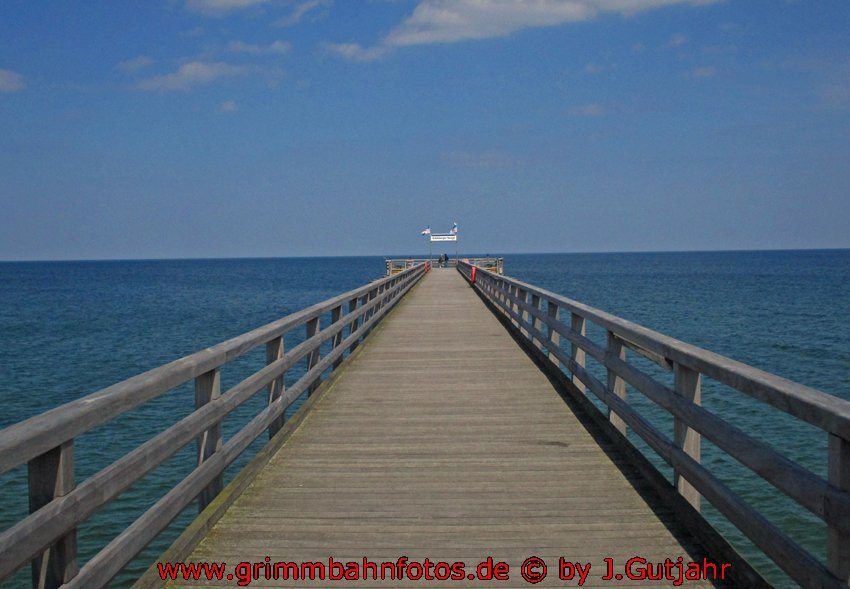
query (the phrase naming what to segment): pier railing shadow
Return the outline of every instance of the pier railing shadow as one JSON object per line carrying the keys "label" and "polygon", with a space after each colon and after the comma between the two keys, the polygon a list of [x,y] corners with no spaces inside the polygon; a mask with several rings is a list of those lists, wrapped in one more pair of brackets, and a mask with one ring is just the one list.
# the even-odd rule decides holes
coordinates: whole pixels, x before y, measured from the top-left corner
{"label": "pier railing shadow", "polygon": [[[794,581],[805,587],[847,587],[850,576],[850,402],[686,343],[560,295],[460,261],[458,269],[559,387],[621,448],[683,522],[711,553],[728,559],[737,557],[728,542],[700,515],[702,498],[708,502]],[[827,436],[827,477],[823,477],[774,450],[770,445],[705,408],[702,401],[703,380],[719,383],[727,389],[817,428]],[[701,459],[702,438],[822,521],[826,527],[825,562],[805,548],[724,482],[723,477]],[[627,394],[627,384],[672,419],[671,436],[640,411],[635,399]],[[646,458],[629,436],[629,431],[672,468],[672,480],[668,480],[654,463]],[[587,336],[590,325],[604,332],[604,344]],[[746,585],[764,584],[754,570]],[[656,376],[657,372],[672,374],[670,380]],[[647,361],[657,369],[646,370]]]}
{"label": "pier railing shadow", "polygon": [[[428,266],[419,264],[322,302],[214,346],[159,367],[1,430],[0,435],[0,475],[20,465],[27,465],[30,514],[0,534],[0,582],[32,562],[32,585],[38,589],[67,588],[91,589],[105,586],[188,506],[197,500],[199,512],[214,503],[224,487],[223,472],[265,431],[272,440],[279,431],[283,435],[285,410],[296,400],[317,390],[323,378],[339,368],[384,316],[424,275]],[[188,382],[195,382],[195,410],[119,459],[83,481],[74,481],[74,439]],[[197,466],[80,568],[77,561],[77,528],[190,443],[197,442]],[[266,365],[226,391],[221,390],[221,367],[264,345],[266,352]],[[225,440],[221,430],[221,421],[262,391],[268,392],[268,402],[243,428]],[[285,388],[285,374],[299,362],[306,362],[306,372],[293,384]],[[303,341],[290,350],[284,350],[284,335],[303,328]]]}

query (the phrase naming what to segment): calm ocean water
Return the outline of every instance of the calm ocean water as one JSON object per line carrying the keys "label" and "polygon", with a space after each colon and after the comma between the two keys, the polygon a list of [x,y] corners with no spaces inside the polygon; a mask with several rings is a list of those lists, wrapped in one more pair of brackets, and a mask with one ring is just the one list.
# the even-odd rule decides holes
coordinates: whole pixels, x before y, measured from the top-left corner
{"label": "calm ocean water", "polygon": [[[243,332],[382,275],[382,257],[347,258],[0,263],[0,428]],[[850,250],[823,251],[505,255],[505,273],[616,314],[662,332],[850,400]],[[194,395],[187,385],[76,441],[77,481],[94,473],[191,410]],[[703,404],[818,473],[825,473],[826,441],[823,435],[711,383],[704,384]],[[129,524],[191,468],[193,448],[186,448],[80,529],[80,549],[83,562]],[[773,490],[704,442],[703,461],[725,473],[723,480],[800,542],[819,554],[823,552],[824,531],[814,518],[776,495]],[[0,530],[26,514],[24,467],[0,476]],[[126,588],[196,514],[192,506],[112,584]],[[778,586],[788,583],[760,559],[720,516],[707,507],[706,513]],[[222,374],[224,390],[261,363],[260,357],[246,357]],[[264,400],[261,395],[225,424],[225,436],[239,428]],[[633,395],[647,415],[666,432],[672,426],[647,402]],[[28,587],[28,569],[5,583],[3,587]],[[244,458],[228,472],[229,479],[244,462]]]}

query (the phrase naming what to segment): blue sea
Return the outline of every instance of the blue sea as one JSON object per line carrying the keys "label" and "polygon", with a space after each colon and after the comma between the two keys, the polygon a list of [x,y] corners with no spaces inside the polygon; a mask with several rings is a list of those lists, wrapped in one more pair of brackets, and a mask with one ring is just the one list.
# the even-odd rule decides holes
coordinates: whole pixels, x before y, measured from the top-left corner
{"label": "blue sea", "polygon": [[[380,257],[0,263],[0,428],[236,335],[381,276],[385,265]],[[807,251],[505,255],[505,273],[621,316],[667,334],[843,398],[850,400],[850,250]],[[703,405],[821,475],[826,470],[826,438],[823,434],[711,382],[703,384]],[[192,410],[195,396],[188,384],[75,441],[76,478],[80,482]],[[191,470],[195,448],[187,447],[79,529],[81,562],[89,558]],[[725,481],[802,545],[823,556],[825,532],[818,520],[790,502],[704,441],[703,461]],[[26,468],[20,467],[0,476],[0,529],[5,529],[26,515]],[[193,505],[111,584],[115,587],[128,587],[196,515]],[[780,586],[793,586],[708,505],[703,511],[770,580]],[[256,353],[227,366],[222,375],[223,391],[263,363]],[[225,436],[237,430],[266,401],[261,394],[223,423]],[[629,394],[663,432],[673,430],[669,421],[636,393]],[[28,566],[0,587],[29,587]],[[226,474],[229,480],[262,444],[260,439]]]}

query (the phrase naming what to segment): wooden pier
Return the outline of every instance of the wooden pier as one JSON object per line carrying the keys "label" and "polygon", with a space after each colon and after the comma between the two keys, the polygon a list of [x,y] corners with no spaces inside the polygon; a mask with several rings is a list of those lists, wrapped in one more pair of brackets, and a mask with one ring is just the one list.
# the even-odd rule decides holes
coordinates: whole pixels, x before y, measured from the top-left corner
{"label": "wooden pier", "polygon": [[[644,500],[648,485],[603,441],[589,433],[546,378],[454,269],[433,271],[378,330],[348,368],[313,407],[303,423],[189,557],[192,562],[262,562],[265,556],[288,561],[356,561],[395,562],[402,554],[415,561],[464,561],[469,572],[489,555],[510,565],[515,580],[498,586],[526,587],[518,573],[522,561],[535,554],[552,565],[562,556],[594,566],[589,586],[601,586],[606,555],[622,563],[639,553],[653,563],[684,556],[686,560],[700,560],[706,554],[675,522],[671,509]],[[394,580],[387,585],[416,586],[422,581]],[[478,586],[482,581],[466,581],[449,585]]]}
{"label": "wooden pier", "polygon": [[[702,502],[709,501],[801,586],[847,588],[850,575],[850,403],[700,349],[552,293],[460,261],[457,268],[429,269],[419,264],[0,432],[0,474],[18,464],[29,463],[32,514],[0,535],[0,579],[32,561],[34,587],[103,587],[181,511],[197,499],[201,513],[158,562],[253,564],[259,578],[251,586],[530,586],[520,573],[527,558],[540,557],[549,567],[539,586],[576,586],[579,575],[559,580],[559,559],[591,566],[583,587],[674,585],[673,580],[604,579],[610,561],[618,574],[635,555],[649,563],[714,561],[725,574],[723,583],[686,581],[684,586],[767,586],[764,580],[701,515]],[[184,382],[195,380],[197,410],[104,470],[75,485],[73,473],[73,438]],[[829,438],[828,476],[820,478],[701,406],[701,379],[713,379],[757,401],[821,428]],[[192,440],[198,444],[198,467],[82,567],[76,561],[76,527]],[[809,553],[720,481],[699,459],[703,436],[823,521],[829,534],[824,561]],[[266,579],[265,563],[396,562],[402,557],[415,562],[464,562],[463,579],[431,580],[403,578],[351,581]],[[227,392],[220,391],[219,370],[234,358],[264,346],[267,366]],[[222,440],[218,423],[233,409],[262,390],[269,394],[267,407],[236,435]],[[655,429],[628,400],[633,387],[668,412],[674,426],[672,439]],[[257,437],[268,430],[270,441],[227,487],[222,486],[221,473]],[[509,580],[489,582],[465,577],[489,557],[510,567]],[[631,430],[675,469],[669,482],[626,436]],[[672,387],[628,360],[627,353],[670,373]],[[219,581],[179,581],[169,587],[236,587],[233,577]],[[299,362],[306,363],[304,376],[285,389],[282,376]],[[163,585],[155,565],[135,585],[140,588]],[[293,418],[283,421],[284,409],[303,393],[310,396]],[[607,330],[604,345],[586,334],[590,322]],[[285,335],[303,329],[303,341],[287,350]],[[610,409],[600,411],[591,394]]]}

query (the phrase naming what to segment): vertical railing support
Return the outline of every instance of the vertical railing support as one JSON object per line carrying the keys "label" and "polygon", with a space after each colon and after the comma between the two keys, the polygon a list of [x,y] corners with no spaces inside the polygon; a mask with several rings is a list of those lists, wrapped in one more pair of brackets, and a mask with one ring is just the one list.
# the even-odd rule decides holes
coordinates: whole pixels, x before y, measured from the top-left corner
{"label": "vertical railing support", "polygon": [[[363,304],[370,302],[376,298],[378,294],[378,288],[373,288],[375,289],[370,290]],[[376,306],[369,310],[364,317],[364,322],[367,321],[373,317],[377,310]],[[371,332],[371,327],[364,332],[364,338],[368,336]]]}
{"label": "vertical railing support", "polygon": [[[674,390],[676,394],[697,405],[701,405],[701,388],[699,372],[682,365],[675,363],[674,368]],[[680,418],[674,416],[674,444],[681,449],[697,462],[701,462],[701,437],[699,433],[690,427]],[[700,510],[700,495],[696,489],[676,471],[674,471],[674,484],[682,496],[698,511]]]}
{"label": "vertical railing support", "polygon": [[[520,331],[524,336],[529,336],[529,333],[525,326],[527,325],[529,313],[523,308],[520,312],[520,305],[517,303],[516,309],[521,319],[520,324]],[[526,290],[518,287],[517,290],[517,297],[522,304],[527,304],[528,294]]]}
{"label": "vertical railing support", "polygon": [[[622,360],[626,360],[626,349],[621,340],[612,332],[608,330],[607,335],[607,355]],[[609,368],[607,372],[608,389],[614,394],[624,400],[626,399],[626,388],[624,379]],[[614,427],[624,435],[626,434],[626,424],[609,406],[609,420]]]}
{"label": "vertical railing support", "polygon": [[[357,310],[358,302],[358,296],[350,300],[348,304],[348,314],[352,314]],[[349,324],[349,336],[356,332],[358,328],[359,321],[357,316],[354,317]],[[349,354],[353,352],[356,348],[358,344],[356,340],[349,346]]]}
{"label": "vertical railing support", "polygon": [[[541,301],[539,295],[532,293],[531,298],[531,304],[535,312],[539,313],[541,308]],[[531,315],[531,327],[536,330],[539,330],[541,326],[541,320],[535,315]],[[532,343],[540,350],[542,347],[542,343],[539,338],[532,335],[530,335]]]}
{"label": "vertical railing support", "polygon": [[[519,314],[519,287],[515,285],[508,283],[508,294],[512,296],[517,301],[511,301],[511,311],[516,315],[522,317]],[[514,325],[520,328],[520,333],[522,333],[522,322],[518,319],[510,319],[513,321]]]}
{"label": "vertical railing support", "polygon": [[[284,336],[280,336],[266,343],[266,363],[270,364],[282,358],[284,354]],[[283,394],[285,386],[285,372],[268,384],[268,404],[270,405],[279,398]],[[283,425],[285,420],[285,416],[282,412],[281,415],[272,422],[268,429],[269,440],[278,432]]]}
{"label": "vertical railing support", "polygon": [[[28,462],[29,510],[33,513],[56,498],[66,495],[75,488],[74,473],[73,440],[69,440],[61,445],[50,450]],[[60,539],[32,562],[32,585],[34,589],[54,589],[71,580],[78,573],[76,528]]]}
{"label": "vertical railing support", "polygon": [[[571,313],[571,330],[575,335],[586,336],[586,322],[585,318],[575,313]],[[571,342],[571,357],[574,362],[583,368],[586,366],[586,352],[575,343]],[[586,393],[586,385],[573,373],[571,378],[573,383],[581,393]]]}
{"label": "vertical railing support", "polygon": [[[547,329],[548,341],[547,347],[549,360],[560,368],[561,363],[552,350],[560,348],[560,335],[550,324]],[[555,322],[559,321],[559,306],[551,300],[547,300],[547,314],[548,318]]]}
{"label": "vertical railing support", "polygon": [[[215,368],[195,378],[195,405],[197,410],[220,397],[220,368]],[[199,466],[222,447],[221,423],[216,423],[197,437],[197,465]],[[198,495],[198,507],[200,513],[207,507],[223,488],[223,473],[219,473]]]}
{"label": "vertical railing support", "polygon": [[[320,324],[320,317],[316,317],[306,322],[306,339],[309,339],[313,337],[319,332]],[[308,355],[307,371],[309,371],[318,364],[320,357],[320,346],[318,344]],[[321,383],[321,375],[319,375],[311,382],[308,388],[308,397],[318,388]]]}
{"label": "vertical railing support", "polygon": [[[828,519],[827,552],[827,565],[830,572],[846,584],[850,578],[850,534],[840,528]],[[833,434],[828,434],[828,480],[831,485],[844,491],[850,491],[850,441]]]}
{"label": "vertical railing support", "polygon": [[[338,323],[342,314],[342,305],[334,307],[331,312],[331,325]],[[343,339],[343,329],[342,329],[333,337],[332,344],[332,351],[335,351],[340,345]],[[333,368],[334,370],[343,362],[343,354],[340,355],[333,363]]]}

